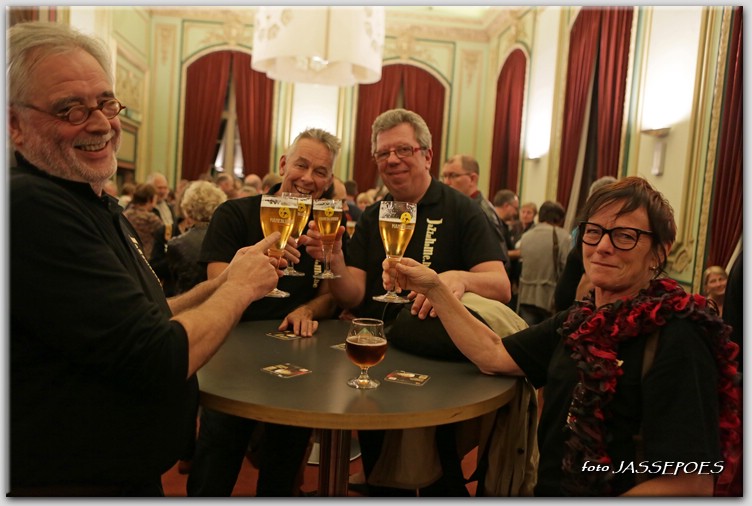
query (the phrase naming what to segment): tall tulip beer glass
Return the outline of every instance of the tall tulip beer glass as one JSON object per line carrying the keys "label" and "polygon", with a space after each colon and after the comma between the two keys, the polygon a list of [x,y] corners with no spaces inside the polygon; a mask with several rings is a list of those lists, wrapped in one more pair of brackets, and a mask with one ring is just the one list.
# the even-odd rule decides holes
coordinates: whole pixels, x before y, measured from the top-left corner
{"label": "tall tulip beer glass", "polygon": [[[260,219],[263,232],[265,237],[269,236],[274,232],[280,232],[280,238],[268,251],[268,256],[280,259],[284,252],[285,246],[290,235],[293,227],[297,206],[297,202],[290,197],[269,195],[262,195],[260,214]],[[289,297],[289,293],[276,288],[265,296],[279,298]]]}
{"label": "tall tulip beer glass", "polygon": [[[417,204],[405,202],[382,200],[380,204],[379,217],[379,228],[387,258],[392,263],[397,263],[403,256],[406,248],[413,234],[417,216]],[[411,301],[407,298],[399,295],[391,289],[386,294],[372,297],[375,301],[393,303],[407,303]]]}
{"label": "tall tulip beer glass", "polygon": [[334,274],[330,269],[330,263],[331,255],[337,231],[340,225],[343,213],[342,200],[336,199],[318,199],[313,201],[313,207],[314,219],[320,233],[323,247],[325,260],[323,272],[313,276],[318,279],[334,279],[340,277]]}
{"label": "tall tulip beer glass", "polygon": [[[297,205],[294,222],[291,234],[291,237],[297,240],[302,234],[307,224],[312,205],[312,196],[310,195],[295,194],[291,193],[283,193],[282,197],[289,197],[293,199],[297,202]],[[287,268],[283,271],[284,275],[296,277],[305,276],[304,272],[297,271],[294,267],[292,263],[290,263]]]}
{"label": "tall tulip beer glass", "polygon": [[380,381],[372,379],[368,376],[368,369],[383,361],[387,348],[387,341],[384,335],[384,328],[382,320],[367,318],[354,318],[351,323],[345,343],[345,350],[349,360],[362,369],[359,377],[348,380],[347,385],[357,389],[369,389],[378,388]]}

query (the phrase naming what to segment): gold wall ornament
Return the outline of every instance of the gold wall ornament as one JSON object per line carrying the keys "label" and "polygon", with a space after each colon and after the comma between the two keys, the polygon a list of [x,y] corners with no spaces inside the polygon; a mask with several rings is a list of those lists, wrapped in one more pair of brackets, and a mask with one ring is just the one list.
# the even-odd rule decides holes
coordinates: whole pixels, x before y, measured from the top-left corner
{"label": "gold wall ornament", "polygon": [[201,45],[209,46],[220,44],[231,46],[249,45],[252,39],[252,35],[250,30],[239,17],[235,16],[227,19],[224,23],[209,31],[201,42]]}

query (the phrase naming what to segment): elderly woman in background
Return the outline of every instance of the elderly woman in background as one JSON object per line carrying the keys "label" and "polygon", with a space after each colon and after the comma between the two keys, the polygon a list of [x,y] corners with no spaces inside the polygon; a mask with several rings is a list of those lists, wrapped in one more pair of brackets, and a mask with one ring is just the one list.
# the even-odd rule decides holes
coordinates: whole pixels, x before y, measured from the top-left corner
{"label": "elderly woman in background", "polygon": [[216,184],[206,181],[194,181],[188,186],[183,193],[180,205],[186,225],[186,232],[170,240],[167,245],[167,260],[174,282],[176,295],[182,293],[199,283],[207,279],[206,267],[198,263],[199,255],[209,222],[216,208],[227,199],[226,195]]}
{"label": "elderly woman in background", "polygon": [[160,218],[154,211],[158,197],[156,186],[147,183],[138,185],[135,190],[131,200],[123,214],[133,226],[137,233],[142,244],[144,256],[152,263],[155,248],[164,248],[164,225]]}
{"label": "elderly woman in background", "polygon": [[723,267],[715,265],[709,267],[704,271],[703,278],[703,292],[707,298],[716,304],[719,315],[723,315],[723,308],[728,277],[727,273]]}
{"label": "elderly woman in background", "polygon": [[407,258],[389,272],[385,261],[384,283],[426,295],[458,348],[486,374],[524,375],[537,387],[545,386],[539,433],[540,463],[535,494],[542,496],[605,496],[609,495],[664,496],[711,496],[718,473],[738,456],[739,440],[738,393],[735,388],[737,345],[729,340],[730,329],[709,306],[704,296],[687,294],[677,282],[661,276],[675,237],[676,226],[670,204],[642,178],[629,177],[593,192],[584,208],[578,238],[585,269],[595,287],[584,300],[533,327],[502,339],[470,314],[432,270]]}
{"label": "elderly woman in background", "polygon": [[523,234],[535,226],[535,219],[538,213],[537,205],[533,202],[527,202],[520,205],[519,212],[519,221],[521,228],[521,233]]}

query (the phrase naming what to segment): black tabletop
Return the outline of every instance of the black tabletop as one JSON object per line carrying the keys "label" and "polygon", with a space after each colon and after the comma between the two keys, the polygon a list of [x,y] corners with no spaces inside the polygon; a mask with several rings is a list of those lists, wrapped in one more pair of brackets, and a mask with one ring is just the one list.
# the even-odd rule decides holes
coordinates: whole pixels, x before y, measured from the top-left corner
{"label": "black tabletop", "polygon": [[[393,348],[388,349],[385,359],[369,371],[370,376],[381,381],[381,387],[371,390],[358,390],[347,386],[346,381],[359,373],[359,368],[349,361],[344,351],[331,347],[344,342],[349,325],[346,321],[329,320],[322,321],[314,337],[286,341],[265,335],[276,330],[280,321],[245,322],[238,325],[215,355],[198,373],[202,405],[222,412],[268,422],[325,429],[386,429],[409,428],[437,425],[474,418],[498,408],[512,399],[517,378],[484,375],[470,362],[439,361],[409,354]],[[392,383],[383,378],[395,369],[430,375],[430,379],[421,386]],[[281,378],[263,371],[266,366],[289,363],[311,370],[308,374],[287,378]]]}

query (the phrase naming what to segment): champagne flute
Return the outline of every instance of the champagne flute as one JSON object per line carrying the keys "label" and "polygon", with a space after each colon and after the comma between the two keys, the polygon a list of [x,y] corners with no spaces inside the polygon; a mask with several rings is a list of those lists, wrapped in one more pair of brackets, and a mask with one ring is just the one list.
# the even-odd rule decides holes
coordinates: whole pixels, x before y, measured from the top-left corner
{"label": "champagne flute", "polygon": [[[312,205],[312,196],[310,195],[295,194],[291,193],[282,193],[282,197],[290,197],[297,201],[297,205],[293,227],[290,236],[297,240],[303,233],[308,222],[308,219]],[[291,262],[283,272],[284,276],[292,276],[294,277],[305,276],[305,273],[296,270],[293,264]]]}
{"label": "champagne flute", "polygon": [[347,381],[348,386],[358,389],[373,389],[378,387],[380,382],[369,377],[368,372],[369,368],[376,365],[382,361],[387,349],[387,341],[384,335],[384,326],[382,320],[367,318],[354,318],[351,323],[345,343],[345,349],[348,359],[362,369],[360,375]]}
{"label": "champagne flute", "polygon": [[[261,201],[260,216],[262,229],[265,237],[269,236],[274,232],[280,232],[280,238],[268,251],[268,256],[281,259],[284,252],[285,246],[293,228],[297,206],[297,202],[293,199],[289,197],[264,194]],[[279,298],[289,297],[290,293],[275,288],[265,296]]]}
{"label": "champagne flute", "polygon": [[[386,201],[382,200],[380,204],[379,217],[379,228],[387,258],[391,264],[396,264],[403,256],[406,248],[413,234],[417,217],[417,204],[413,203],[394,201]],[[372,297],[375,301],[391,303],[407,303],[411,301],[407,298],[399,295],[393,290],[389,290],[386,294]]]}
{"label": "champagne flute", "polygon": [[323,272],[313,276],[317,279],[333,279],[341,277],[333,273],[330,269],[330,259],[337,231],[340,225],[343,213],[342,204],[342,200],[336,199],[317,199],[313,201],[313,208],[314,218],[321,236],[325,259]]}

